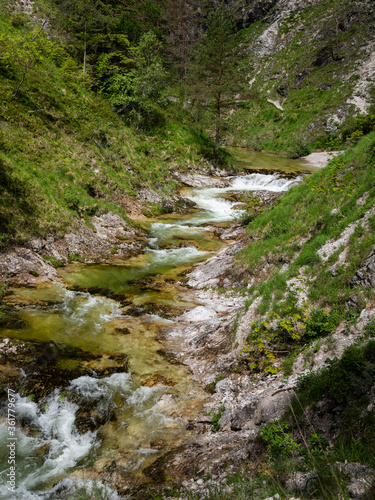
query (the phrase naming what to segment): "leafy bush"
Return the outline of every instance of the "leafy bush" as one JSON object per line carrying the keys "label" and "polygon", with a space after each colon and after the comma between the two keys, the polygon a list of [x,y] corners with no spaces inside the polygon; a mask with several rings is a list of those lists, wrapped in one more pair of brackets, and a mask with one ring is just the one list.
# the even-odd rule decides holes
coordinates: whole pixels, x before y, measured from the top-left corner
{"label": "leafy bush", "polygon": [[56,269],[64,266],[64,264],[60,261],[54,257],[52,256],[47,256],[49,255],[45,256],[44,255],[44,260],[45,260],[51,263]]}
{"label": "leafy bush", "polygon": [[321,309],[314,309],[310,314],[306,321],[306,327],[305,332],[306,336],[310,338],[314,338],[327,335],[333,331],[337,325],[340,319],[340,317],[338,313],[334,311],[329,312]]}
{"label": "leafy bush", "polygon": [[266,425],[261,431],[262,438],[268,443],[268,448],[272,456],[278,459],[285,458],[298,454],[302,446],[293,440],[290,433],[288,433],[288,426],[278,421],[276,421]]}
{"label": "leafy bush", "polygon": [[297,139],[295,142],[291,143],[287,150],[287,157],[294,159],[300,158],[300,157],[309,155],[311,152],[310,146],[305,143],[302,139]]}

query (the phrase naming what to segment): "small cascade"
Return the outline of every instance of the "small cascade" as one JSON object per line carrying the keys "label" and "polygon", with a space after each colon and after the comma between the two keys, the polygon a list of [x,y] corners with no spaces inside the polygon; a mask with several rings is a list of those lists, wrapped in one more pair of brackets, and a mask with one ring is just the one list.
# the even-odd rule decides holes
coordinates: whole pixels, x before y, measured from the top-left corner
{"label": "small cascade", "polygon": [[[75,428],[75,421],[79,405],[69,401],[60,390],[56,390],[53,394],[38,404],[27,398],[16,395],[15,411],[18,421],[27,422],[27,428],[34,429],[33,436],[19,428],[17,432],[17,488],[15,492],[7,491],[7,469],[0,473],[0,488],[4,493],[3,500],[12,500],[16,498],[28,500],[37,500],[56,498],[56,487],[46,493],[43,488],[56,482],[79,464],[93,456],[100,445],[96,432],[89,431],[81,433]],[[152,387],[137,386],[130,373],[117,373],[101,379],[88,376],[82,376],[72,381],[68,389],[97,412],[108,413],[116,407],[120,397],[127,417],[124,422],[132,439],[132,447],[137,456],[136,461],[138,468],[147,457],[154,454],[155,450],[144,447],[145,442],[143,429],[147,428],[155,433],[169,423],[174,423],[173,419],[167,418],[159,409],[159,400],[166,390],[164,386],[157,385]],[[8,436],[8,428],[6,422],[0,424],[0,437],[5,444]],[[134,469],[134,460],[129,460],[129,471]],[[6,450],[3,450],[1,459],[6,460]],[[79,483],[74,482],[69,485],[78,487]]]}
{"label": "small cascade", "polygon": [[240,177],[235,177],[231,179],[232,185],[229,190],[250,191],[265,190],[275,192],[280,192],[289,190],[292,187],[299,184],[302,180],[302,175],[292,179],[278,176],[280,174],[264,174],[255,173]]}
{"label": "small cascade", "polygon": [[301,176],[291,179],[281,177],[277,174],[255,174],[257,173],[238,177],[227,177],[231,184],[229,187],[219,188],[195,189],[186,197],[205,210],[207,212],[192,217],[188,222],[189,224],[196,225],[207,223],[231,221],[239,218],[242,214],[241,210],[233,210],[234,205],[238,207],[239,203],[226,200],[220,197],[224,194],[233,191],[238,191],[249,192],[263,190],[261,191],[281,192],[286,191],[301,182],[302,178]]}

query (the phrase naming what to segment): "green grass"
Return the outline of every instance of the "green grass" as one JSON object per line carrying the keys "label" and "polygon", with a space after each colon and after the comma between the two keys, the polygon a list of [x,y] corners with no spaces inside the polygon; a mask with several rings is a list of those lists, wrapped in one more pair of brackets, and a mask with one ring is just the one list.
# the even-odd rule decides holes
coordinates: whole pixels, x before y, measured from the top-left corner
{"label": "green grass", "polygon": [[[82,219],[88,224],[92,216],[111,211],[129,220],[122,204],[122,196],[135,197],[140,189],[148,187],[158,191],[166,199],[178,185],[172,176],[173,171],[186,171],[204,166],[208,161],[225,166],[232,157],[222,150],[216,151],[213,142],[202,132],[191,126],[190,116],[171,107],[163,113],[163,119],[150,131],[136,131],[131,129],[111,109],[109,103],[92,93],[82,77],[81,68],[68,54],[57,38],[51,38],[53,56],[44,52],[39,61],[27,75],[16,97],[14,93],[22,75],[22,64],[28,57],[24,50],[31,35],[32,21],[27,20],[23,25],[10,26],[9,17],[0,13],[0,83],[1,87],[0,112],[2,123],[0,130],[0,243],[23,242],[32,236],[62,235],[69,229],[74,229]],[[17,50],[18,58],[6,56]]]}
{"label": "green grass", "polygon": [[[247,308],[257,296],[262,298],[256,310],[257,320],[250,325],[245,350],[247,367],[251,371],[278,371],[282,363],[286,377],[291,374],[296,351],[303,345],[309,344],[322,337],[326,337],[336,329],[341,321],[355,322],[359,311],[348,311],[345,307],[345,301],[353,295],[362,292],[350,287],[350,281],[375,244],[374,228],[375,218],[370,216],[368,227],[360,223],[349,240],[346,262],[337,267],[337,272],[332,274],[329,269],[335,262],[343,249],[338,249],[327,262],[322,261],[317,252],[329,240],[336,239],[349,224],[358,221],[375,203],[375,151],[375,131],[363,138],[343,155],[335,159],[324,169],[317,172],[281,197],[272,208],[259,214],[249,224],[247,229],[251,243],[237,255],[237,265],[242,275],[247,268],[249,279],[254,276],[259,283],[245,290],[248,295]],[[302,286],[306,295],[305,303],[297,306],[297,294],[288,292],[287,280],[300,276],[302,267],[304,277]],[[364,206],[357,206],[356,202],[365,192],[369,193]],[[341,214],[330,214],[337,207]],[[281,273],[281,265],[287,268]],[[366,302],[361,298],[363,308]]]}

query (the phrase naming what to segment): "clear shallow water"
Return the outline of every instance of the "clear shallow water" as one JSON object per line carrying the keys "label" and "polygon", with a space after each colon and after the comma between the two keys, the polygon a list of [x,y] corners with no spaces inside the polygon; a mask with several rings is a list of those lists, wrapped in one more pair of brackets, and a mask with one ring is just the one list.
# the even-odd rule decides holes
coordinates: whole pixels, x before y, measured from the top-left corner
{"label": "clear shallow water", "polygon": [[303,171],[312,172],[318,169],[302,159],[291,159],[267,153],[263,153],[250,151],[244,148],[231,148],[232,154],[236,157],[237,163],[246,169],[258,169],[282,171],[286,173],[294,173]]}
{"label": "clear shallow water", "polygon": [[[183,194],[203,209],[183,216],[171,216],[148,222],[149,246],[143,254],[115,264],[88,265],[78,264],[69,266],[60,273],[67,285],[56,284],[35,289],[19,288],[14,291],[14,321],[0,330],[0,336],[55,343],[56,347],[69,346],[97,356],[93,359],[80,359],[78,363],[90,370],[90,374],[75,378],[37,403],[26,397],[17,396],[16,410],[18,422],[25,425],[17,429],[17,494],[3,497],[29,500],[71,498],[70,493],[62,494],[62,489],[86,484],[91,489],[90,474],[106,469],[113,461],[136,477],[142,477],[142,469],[172,447],[184,442],[190,432],[186,428],[186,422],[195,418],[206,398],[206,393],[190,380],[188,371],[182,366],[169,363],[162,353],[163,346],[158,340],[160,329],[172,320],[162,317],[169,307],[177,314],[195,306],[181,299],[173,282],[193,263],[204,259],[223,244],[214,235],[210,224],[229,222],[239,216],[239,211],[232,208],[239,203],[222,198],[224,194],[233,191],[271,190],[277,192],[288,189],[298,181],[281,178],[277,175],[252,174],[229,180],[230,187],[217,189],[186,189]],[[102,424],[99,430],[78,432],[75,423],[78,414],[88,408],[94,415],[113,413],[115,417]],[[95,371],[112,366],[119,355],[128,356],[130,370],[99,378]],[[4,447],[0,453],[0,486],[6,491],[7,456]],[[0,437],[3,443],[7,436],[6,406],[0,417]],[[77,367],[77,360],[57,359],[57,367]],[[60,480],[64,481],[58,486],[52,486]],[[113,491],[110,498],[118,498]]]}

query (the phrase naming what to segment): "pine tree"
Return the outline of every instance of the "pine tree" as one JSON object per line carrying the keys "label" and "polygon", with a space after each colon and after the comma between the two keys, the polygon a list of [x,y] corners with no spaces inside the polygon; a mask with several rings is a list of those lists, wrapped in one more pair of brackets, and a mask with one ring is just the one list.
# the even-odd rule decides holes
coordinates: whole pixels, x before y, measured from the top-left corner
{"label": "pine tree", "polygon": [[169,0],[163,12],[163,16],[167,56],[175,73],[178,77],[180,92],[184,100],[184,107],[187,107],[187,79],[189,67],[189,61],[191,50],[198,37],[199,30],[198,26],[199,10],[196,0]]}
{"label": "pine tree", "polygon": [[235,33],[235,21],[226,5],[222,2],[217,10],[213,13],[209,19],[207,32],[203,40],[199,45],[194,60],[192,68],[191,81],[192,99],[199,105],[207,106],[215,118],[215,144],[217,149],[220,143],[222,127],[222,116],[223,108],[229,105],[235,105],[240,96],[244,98],[247,94],[246,87],[247,78],[240,67],[239,48]]}

